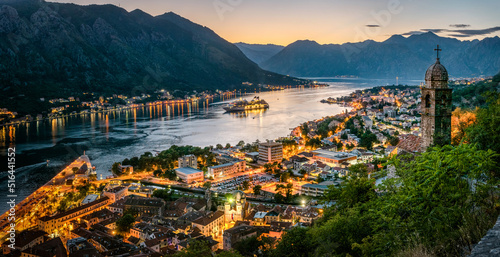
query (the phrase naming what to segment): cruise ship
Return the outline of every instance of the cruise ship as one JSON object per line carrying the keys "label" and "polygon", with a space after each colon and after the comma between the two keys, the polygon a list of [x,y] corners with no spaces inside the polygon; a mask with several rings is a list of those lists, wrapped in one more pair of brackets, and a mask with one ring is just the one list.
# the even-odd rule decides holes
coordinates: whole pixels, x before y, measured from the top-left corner
{"label": "cruise ship", "polygon": [[238,112],[252,110],[266,109],[269,108],[269,105],[265,100],[261,100],[258,96],[255,96],[251,101],[243,100],[236,101],[223,108],[227,112]]}

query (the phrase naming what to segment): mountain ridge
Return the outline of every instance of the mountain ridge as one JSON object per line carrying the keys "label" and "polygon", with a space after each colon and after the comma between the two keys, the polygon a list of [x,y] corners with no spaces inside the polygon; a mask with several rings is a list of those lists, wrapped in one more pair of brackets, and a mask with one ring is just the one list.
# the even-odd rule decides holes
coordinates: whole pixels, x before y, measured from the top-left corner
{"label": "mountain ridge", "polygon": [[241,42],[237,43],[234,43],[248,58],[259,65],[266,61],[284,48],[284,46],[272,44],[249,44]]}
{"label": "mountain ridge", "polygon": [[452,77],[463,77],[490,76],[497,73],[500,69],[500,40],[498,36],[485,38],[481,40],[466,40],[462,41],[455,38],[441,37],[432,32],[428,32],[407,37],[400,35],[394,35],[381,42],[370,40],[355,43],[331,44],[321,44],[311,40],[298,40],[285,47],[281,51],[259,65],[265,69],[287,75],[301,77],[312,77],[355,76],[369,78],[392,78],[397,77],[409,79],[422,79],[424,73],[428,66],[434,62],[436,54],[434,50],[438,43],[443,50],[440,54],[441,61],[447,68]]}
{"label": "mountain ridge", "polygon": [[174,13],[152,16],[140,10],[129,11],[113,5],[91,5],[83,6],[74,4],[52,3],[34,0],[0,0],[0,87],[2,104],[11,105],[24,99],[37,100],[42,97],[49,98],[63,97],[84,92],[94,92],[106,95],[112,94],[139,95],[160,89],[189,91],[194,90],[234,89],[241,87],[243,82],[282,85],[290,85],[308,82],[266,71],[250,60],[234,45],[226,41],[209,28],[192,22]]}

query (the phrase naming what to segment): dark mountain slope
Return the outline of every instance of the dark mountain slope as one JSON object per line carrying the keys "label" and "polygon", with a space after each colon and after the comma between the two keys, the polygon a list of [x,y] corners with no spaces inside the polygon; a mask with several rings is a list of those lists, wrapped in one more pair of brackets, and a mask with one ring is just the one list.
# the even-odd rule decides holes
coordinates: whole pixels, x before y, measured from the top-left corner
{"label": "dark mountain slope", "polygon": [[276,54],[284,48],[284,46],[269,44],[264,45],[262,44],[253,44],[241,43],[235,43],[235,45],[251,60],[260,65],[261,64]]}
{"label": "dark mountain slope", "polygon": [[413,35],[407,38],[396,34],[383,42],[376,42],[370,40],[358,43],[348,43],[340,45],[321,45],[313,41],[298,41],[291,44],[265,62],[260,65],[264,68],[276,72],[293,76],[322,77],[349,75],[371,78],[393,78],[397,76],[408,79],[422,79],[427,67],[434,62],[436,54],[434,50],[438,43],[443,50],[440,54],[442,63],[446,66],[451,76],[458,77],[465,77],[495,74],[500,68],[500,38],[497,37],[471,41],[461,41],[451,38],[440,37],[431,32],[418,35]]}
{"label": "dark mountain slope", "polygon": [[304,81],[262,70],[250,60],[234,45],[221,38],[210,29],[191,22],[173,13],[168,13],[155,17],[138,10],[130,12],[112,5],[99,5],[81,6],[73,4],[48,3],[34,0],[0,0],[0,88],[2,101],[15,101],[21,98],[37,99],[41,97],[65,97],[83,92],[96,92],[102,94],[117,93],[131,95],[151,92],[160,88],[185,90],[228,89],[240,87],[242,82],[273,84],[287,84],[304,83]]}

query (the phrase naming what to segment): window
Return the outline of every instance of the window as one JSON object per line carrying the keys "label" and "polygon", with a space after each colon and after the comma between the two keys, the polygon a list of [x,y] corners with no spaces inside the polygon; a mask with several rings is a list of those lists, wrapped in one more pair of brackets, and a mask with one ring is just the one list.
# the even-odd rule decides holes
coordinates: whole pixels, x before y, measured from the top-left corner
{"label": "window", "polygon": [[430,100],[430,96],[428,93],[425,97],[425,108],[430,108],[431,106]]}

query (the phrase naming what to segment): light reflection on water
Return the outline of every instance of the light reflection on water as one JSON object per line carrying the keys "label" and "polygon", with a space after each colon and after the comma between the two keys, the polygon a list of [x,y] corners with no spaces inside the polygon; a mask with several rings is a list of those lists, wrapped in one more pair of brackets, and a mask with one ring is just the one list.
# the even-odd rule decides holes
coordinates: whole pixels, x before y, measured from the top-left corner
{"label": "light reflection on water", "polygon": [[[242,140],[246,142],[261,141],[289,135],[290,129],[306,121],[340,113],[347,108],[336,105],[321,104],[319,101],[328,97],[338,97],[349,93],[356,89],[385,85],[385,81],[365,80],[327,80],[331,87],[307,89],[302,88],[258,93],[260,97],[269,103],[270,108],[266,110],[252,111],[241,113],[225,113],[222,108],[223,104],[214,103],[209,99],[191,104],[179,103],[149,106],[113,112],[87,114],[31,123],[30,125],[11,126],[0,131],[1,156],[5,156],[6,146],[15,145],[17,152],[18,181],[27,181],[18,191],[19,201],[51,178],[66,164],[73,160],[85,151],[97,169],[98,177],[108,175],[112,163],[136,156],[148,151],[155,152],[167,149],[172,145],[185,145],[204,146],[229,143],[233,145]],[[6,187],[6,178],[3,173],[0,177],[0,187]],[[254,94],[242,97],[248,100],[252,99]],[[2,204],[0,212],[5,210]],[[223,99],[226,103],[232,100]],[[3,164],[0,170],[5,170]]]}

